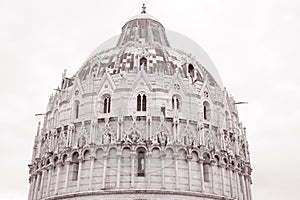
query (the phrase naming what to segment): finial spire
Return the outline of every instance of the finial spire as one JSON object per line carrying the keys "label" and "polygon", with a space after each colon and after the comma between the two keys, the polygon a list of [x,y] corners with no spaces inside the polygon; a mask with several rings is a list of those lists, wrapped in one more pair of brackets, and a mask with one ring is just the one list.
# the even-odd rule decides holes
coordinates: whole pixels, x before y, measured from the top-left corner
{"label": "finial spire", "polygon": [[146,7],[144,3],[142,6],[142,10],[141,14],[146,14]]}

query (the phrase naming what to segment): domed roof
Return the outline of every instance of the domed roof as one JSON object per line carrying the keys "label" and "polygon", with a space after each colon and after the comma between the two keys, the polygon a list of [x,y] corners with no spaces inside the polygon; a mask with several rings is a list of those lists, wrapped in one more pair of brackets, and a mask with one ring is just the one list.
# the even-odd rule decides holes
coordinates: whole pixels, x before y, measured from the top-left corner
{"label": "domed roof", "polygon": [[156,18],[151,15],[145,13],[141,13],[141,14],[136,15],[129,20],[143,19],[151,19],[157,21],[158,21]]}
{"label": "domed roof", "polygon": [[[165,31],[165,32],[171,47],[174,49],[178,49],[190,54],[195,57],[196,61],[198,61],[213,77],[217,83],[221,86],[222,86],[222,81],[217,69],[213,62],[203,48],[191,39],[184,35],[174,31],[168,30]],[[102,51],[116,46],[120,37],[120,34],[113,37],[112,37],[101,44],[91,53],[89,57],[90,57]],[[141,14],[139,15],[143,15],[147,16],[145,14]]]}
{"label": "domed roof", "polygon": [[[143,12],[135,16],[122,27],[122,33],[105,41],[92,52],[83,66],[79,71],[80,80],[83,80],[90,74],[91,70],[97,71],[101,71],[100,75],[108,71],[113,74],[118,73],[121,71],[136,71],[137,65],[136,59],[146,56],[151,65],[149,73],[153,73],[156,71],[162,71],[166,74],[174,74],[178,69],[183,77],[187,77],[187,69],[190,64],[194,67],[196,67],[194,73],[199,81],[203,80],[204,76],[208,76],[212,82],[214,82],[220,86],[222,86],[222,81],[215,65],[205,51],[195,42],[186,36],[174,31],[166,30],[165,29],[162,24],[153,17],[145,12],[145,6]],[[127,67],[124,67],[124,59],[127,59]]]}
{"label": "domed roof", "polygon": [[[250,197],[251,170],[246,132],[239,119],[235,101],[221,85],[221,80],[215,66],[204,50],[195,42],[183,35],[173,31],[166,31],[162,24],[145,13],[145,7],[143,4],[143,12],[126,23],[122,28],[122,33],[106,41],[96,49],[73,77],[68,78],[63,74],[61,85],[50,98],[44,118],[43,127],[39,127],[34,142],[30,171],[30,185],[29,200],[44,199],[89,199],[93,198],[106,199],[153,199],[153,194],[157,200],[170,199],[241,199],[240,197]],[[208,176],[213,169],[211,165],[204,164],[214,162],[226,175],[219,179]],[[239,177],[245,187],[240,191],[235,187],[229,188],[228,182],[233,186],[239,185]],[[235,170],[237,178],[227,175]],[[216,186],[224,184],[221,189]]]}

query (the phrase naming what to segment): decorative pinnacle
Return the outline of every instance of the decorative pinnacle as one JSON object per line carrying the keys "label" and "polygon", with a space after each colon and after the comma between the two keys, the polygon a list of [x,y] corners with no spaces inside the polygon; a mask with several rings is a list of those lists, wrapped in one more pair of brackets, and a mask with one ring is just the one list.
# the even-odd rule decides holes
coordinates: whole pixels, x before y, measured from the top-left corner
{"label": "decorative pinnacle", "polygon": [[146,14],[146,7],[144,3],[142,6],[142,10],[141,14]]}

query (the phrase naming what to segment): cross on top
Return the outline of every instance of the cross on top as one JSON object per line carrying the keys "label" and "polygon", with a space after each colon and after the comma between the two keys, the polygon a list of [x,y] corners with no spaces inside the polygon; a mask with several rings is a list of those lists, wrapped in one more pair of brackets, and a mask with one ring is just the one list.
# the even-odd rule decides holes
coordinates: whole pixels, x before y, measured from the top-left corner
{"label": "cross on top", "polygon": [[144,3],[142,6],[142,10],[141,14],[146,14],[146,7]]}

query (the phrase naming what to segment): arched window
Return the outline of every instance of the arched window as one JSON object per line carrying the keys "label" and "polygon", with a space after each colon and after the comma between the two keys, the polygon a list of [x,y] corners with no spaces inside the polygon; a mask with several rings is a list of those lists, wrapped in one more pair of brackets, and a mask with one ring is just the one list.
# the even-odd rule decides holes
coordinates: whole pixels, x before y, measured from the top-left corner
{"label": "arched window", "polygon": [[140,70],[146,70],[147,64],[147,59],[144,57],[143,56],[140,60]]}
{"label": "arched window", "polygon": [[179,97],[174,95],[172,98],[172,109],[175,110],[179,110],[180,108],[180,104]]}
{"label": "arched window", "polygon": [[209,155],[205,154],[204,156],[203,171],[203,176],[204,182],[209,182],[209,173],[210,163],[210,159]]}
{"label": "arched window", "polygon": [[73,154],[72,159],[72,180],[75,181],[78,179],[79,162],[78,157],[79,159],[79,154],[77,152]]}
{"label": "arched window", "polygon": [[141,96],[140,93],[137,97],[137,111],[141,111]]}
{"label": "arched window", "polygon": [[138,153],[138,163],[137,161],[138,167],[138,174],[136,175],[144,177],[145,175],[145,151],[143,150],[139,150]]}
{"label": "arched window", "polygon": [[80,103],[77,99],[75,102],[74,109],[75,119],[78,119],[79,115],[79,109]]}
{"label": "arched window", "polygon": [[147,103],[146,96],[145,94],[138,94],[137,99],[137,111],[146,111],[146,107]]}
{"label": "arched window", "polygon": [[203,116],[204,120],[210,120],[210,107],[209,103],[205,101],[203,104]]}
{"label": "arched window", "polygon": [[84,153],[83,160],[86,161],[90,159],[90,151],[88,150],[87,149]]}
{"label": "arched window", "polygon": [[191,64],[189,64],[188,67],[188,72],[191,78],[195,77],[194,76],[194,66]]}
{"label": "arched window", "polygon": [[104,96],[104,108],[103,112],[106,113],[110,113],[111,99],[111,97],[109,96]]}
{"label": "arched window", "polygon": [[146,111],[146,96],[145,93],[142,97],[142,111]]}

